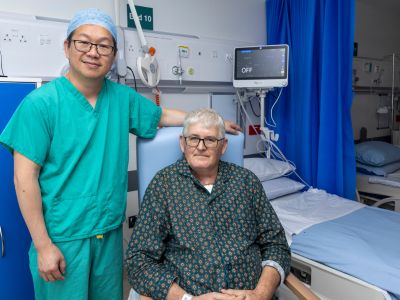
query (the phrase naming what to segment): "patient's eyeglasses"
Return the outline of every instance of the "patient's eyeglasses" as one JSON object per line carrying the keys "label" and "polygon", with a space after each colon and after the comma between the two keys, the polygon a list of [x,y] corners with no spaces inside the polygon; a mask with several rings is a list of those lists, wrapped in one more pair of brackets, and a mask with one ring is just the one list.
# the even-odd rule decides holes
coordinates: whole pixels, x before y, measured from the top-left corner
{"label": "patient's eyeglasses", "polygon": [[73,40],[74,45],[77,51],[86,53],[90,52],[93,46],[95,46],[98,54],[100,55],[107,56],[111,54],[114,51],[115,47],[110,45],[102,44],[97,44],[86,41],[80,40]]}
{"label": "patient's eyeglasses", "polygon": [[201,140],[202,141],[205,147],[208,148],[215,148],[217,147],[219,142],[225,139],[223,138],[220,139],[213,137],[200,138],[196,136],[185,136],[185,141],[188,146],[193,147],[198,147],[198,146]]}

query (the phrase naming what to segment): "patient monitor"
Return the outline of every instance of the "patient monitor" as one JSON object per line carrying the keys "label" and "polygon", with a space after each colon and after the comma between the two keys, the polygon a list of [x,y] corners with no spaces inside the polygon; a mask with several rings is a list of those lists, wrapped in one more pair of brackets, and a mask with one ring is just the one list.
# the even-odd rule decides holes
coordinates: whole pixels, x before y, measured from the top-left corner
{"label": "patient monitor", "polygon": [[282,88],[288,85],[289,46],[285,44],[279,45],[265,45],[245,47],[235,48],[235,54],[233,72],[233,86],[238,89],[239,101],[243,107],[240,94],[245,99],[254,92],[260,99],[260,128],[262,133],[261,137],[267,144],[267,157],[270,158],[270,141],[277,141],[280,136],[265,126],[266,122],[265,115],[265,98],[268,91],[274,88]]}
{"label": "patient monitor", "polygon": [[235,48],[234,72],[233,77],[233,86],[236,88],[259,89],[268,89],[278,87],[285,87],[288,83],[288,45],[261,45],[263,46],[258,46]]}

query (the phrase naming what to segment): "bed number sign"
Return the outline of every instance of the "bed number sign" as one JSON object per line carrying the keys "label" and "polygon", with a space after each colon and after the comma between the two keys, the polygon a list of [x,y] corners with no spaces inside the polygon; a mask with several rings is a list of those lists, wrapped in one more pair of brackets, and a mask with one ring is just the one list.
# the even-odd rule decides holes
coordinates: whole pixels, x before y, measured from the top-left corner
{"label": "bed number sign", "polygon": [[[138,16],[140,23],[143,29],[148,30],[153,30],[153,8],[149,7],[137,6],[135,4],[135,6]],[[127,7],[127,11],[128,27],[131,28],[136,28],[136,27],[132,13],[130,8],[128,4]]]}

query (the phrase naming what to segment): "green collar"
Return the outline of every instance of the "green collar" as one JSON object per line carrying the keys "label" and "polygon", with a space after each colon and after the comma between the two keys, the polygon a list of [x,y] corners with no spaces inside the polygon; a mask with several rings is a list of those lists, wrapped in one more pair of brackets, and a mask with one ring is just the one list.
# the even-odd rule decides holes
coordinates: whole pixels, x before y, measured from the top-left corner
{"label": "green collar", "polygon": [[97,98],[96,104],[97,105],[93,108],[89,102],[85,97],[67,78],[63,76],[62,78],[61,76],[61,81],[68,90],[68,91],[72,93],[74,97],[84,108],[86,110],[90,112],[100,113],[104,100],[105,95],[107,95],[107,79],[105,79],[99,94]]}

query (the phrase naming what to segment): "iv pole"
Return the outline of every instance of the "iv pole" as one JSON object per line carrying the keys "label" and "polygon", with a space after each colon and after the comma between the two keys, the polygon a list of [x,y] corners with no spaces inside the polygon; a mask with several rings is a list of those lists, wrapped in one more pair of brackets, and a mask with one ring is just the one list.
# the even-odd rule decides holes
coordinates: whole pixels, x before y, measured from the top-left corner
{"label": "iv pole", "polygon": [[392,121],[391,128],[392,132],[394,129],[395,122],[394,105],[394,94],[395,76],[395,53],[393,53],[392,56],[392,83],[391,100],[391,117]]}
{"label": "iv pole", "polygon": [[260,103],[260,129],[262,133],[261,138],[266,142],[267,146],[267,158],[271,158],[271,147],[270,142],[273,141],[277,141],[279,138],[279,134],[275,134],[274,131],[265,126],[265,102],[266,94],[268,93],[269,89],[260,89],[259,91]]}

